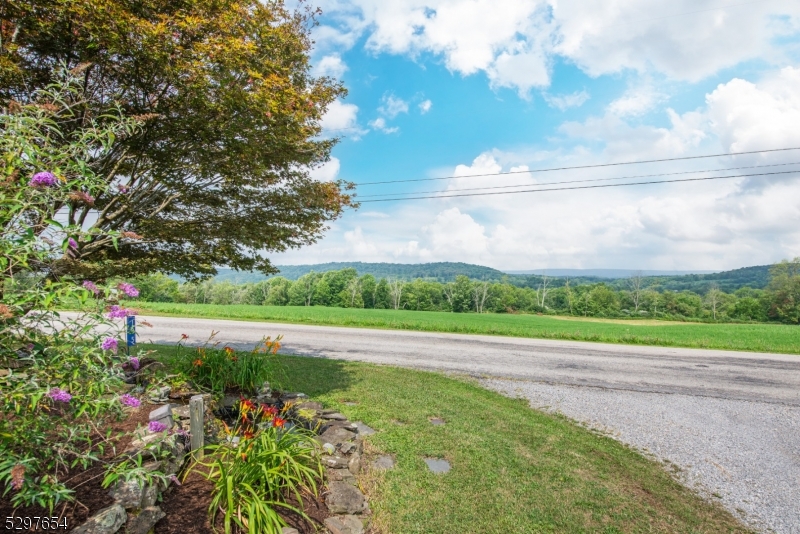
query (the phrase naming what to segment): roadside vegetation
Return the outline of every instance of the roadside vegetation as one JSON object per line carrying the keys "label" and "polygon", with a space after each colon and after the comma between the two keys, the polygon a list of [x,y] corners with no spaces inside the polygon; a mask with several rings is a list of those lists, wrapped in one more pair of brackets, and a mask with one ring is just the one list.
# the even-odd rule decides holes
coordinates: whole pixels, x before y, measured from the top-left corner
{"label": "roadside vegetation", "polygon": [[674,291],[659,286],[658,278],[637,276],[616,283],[596,282],[571,283],[568,279],[538,277],[535,287],[521,286],[509,281],[492,282],[471,279],[463,275],[456,276],[454,281],[445,283],[434,280],[419,278],[409,281],[385,278],[377,279],[371,274],[360,276],[354,268],[306,274],[294,281],[277,277],[253,283],[235,284],[226,280],[183,283],[163,275],[150,275],[137,278],[145,301],[196,304],[323,307],[508,314],[533,313],[579,317],[646,319],[705,322],[778,322],[793,324],[800,322],[800,258],[791,261],[784,261],[771,267],[768,285],[762,290],[744,286],[727,293],[712,284],[703,294],[688,290]]}
{"label": "roadside vegetation", "polygon": [[[530,409],[524,401],[507,398],[464,381],[433,373],[316,358],[281,356],[290,385],[354,420],[363,421],[379,432],[368,439],[373,452],[394,455],[396,467],[362,480],[362,486],[368,490],[376,524],[386,532],[419,533],[442,532],[482,533],[563,532],[749,532],[717,503],[705,501],[675,481],[664,467],[607,437],[586,430],[564,418]],[[422,459],[426,457],[447,459],[453,469],[442,476],[430,473]],[[148,346],[167,357],[175,348]],[[445,425],[435,426],[428,422],[431,417],[443,418]]]}
{"label": "roadside vegetation", "polygon": [[636,320],[590,319],[530,314],[458,314],[443,312],[420,312],[401,310],[348,309],[320,307],[191,304],[171,303],[137,303],[136,308],[142,314],[239,320],[268,321],[290,323],[470,334],[500,335],[520,337],[663,346],[800,354],[800,330],[797,326],[776,324],[718,324]]}

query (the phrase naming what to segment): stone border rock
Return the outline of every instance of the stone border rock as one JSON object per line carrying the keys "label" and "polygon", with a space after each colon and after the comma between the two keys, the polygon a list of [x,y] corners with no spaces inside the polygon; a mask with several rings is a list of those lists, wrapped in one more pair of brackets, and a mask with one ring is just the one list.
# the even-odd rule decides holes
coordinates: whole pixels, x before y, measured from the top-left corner
{"label": "stone border rock", "polygon": [[[165,515],[164,511],[156,504],[160,495],[167,487],[159,483],[148,485],[144,485],[137,481],[121,481],[109,490],[109,495],[115,500],[114,504],[101,510],[86,520],[83,524],[72,530],[73,534],[115,534],[122,531],[128,534],[147,534]],[[187,441],[183,432],[164,436],[164,432],[154,433],[146,429],[139,429],[134,434],[134,439],[122,455],[131,458],[141,456],[146,468],[163,472],[166,476],[174,476],[181,470],[187,457]],[[175,427],[171,405],[167,404],[150,411],[149,420],[163,422],[172,431]],[[145,453],[148,447],[157,443],[164,457],[161,461],[152,460],[148,462]]]}
{"label": "stone border rock", "polygon": [[[359,488],[356,477],[361,472],[364,452],[363,438],[376,432],[362,422],[351,422],[343,414],[324,408],[321,403],[309,400],[304,393],[286,393],[280,397],[280,401],[294,408],[314,414],[311,420],[312,427],[317,429],[318,435],[315,439],[321,447],[320,459],[325,469],[326,490],[325,504],[333,515],[325,520],[325,526],[330,534],[362,534],[366,531],[365,518],[371,514],[367,498]],[[108,493],[115,500],[114,504],[99,511],[71,532],[77,534],[146,534],[166,515],[157,504],[160,494],[168,487],[157,484],[144,487],[135,481],[117,483]],[[161,422],[177,432],[164,437],[162,433],[137,430],[130,445],[122,455],[130,457],[141,456],[148,447],[160,440],[167,459],[143,464],[168,475],[177,475],[188,457],[189,442],[186,437],[190,424],[189,406],[165,404],[151,410],[149,420]],[[282,534],[298,534],[296,529],[285,527]],[[260,390],[257,400],[264,400],[265,392]],[[166,398],[167,392],[158,391],[160,398]],[[208,407],[207,417],[213,415]],[[392,465],[381,465],[385,469]]]}

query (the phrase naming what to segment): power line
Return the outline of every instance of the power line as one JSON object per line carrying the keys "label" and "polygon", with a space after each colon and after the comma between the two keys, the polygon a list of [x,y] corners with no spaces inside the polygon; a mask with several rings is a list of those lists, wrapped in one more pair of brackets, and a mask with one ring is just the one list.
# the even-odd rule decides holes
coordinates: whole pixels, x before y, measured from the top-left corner
{"label": "power line", "polygon": [[800,165],[800,162],[747,166],[739,167],[678,172],[628,176],[594,179],[561,181],[549,182],[534,184],[529,183],[503,186],[493,186],[442,190],[426,191],[418,191],[411,193],[389,193],[359,196],[358,198],[366,198],[393,197],[401,195],[414,195],[430,193],[446,193],[464,191],[491,190],[521,187],[552,185],[558,184],[581,183],[597,182],[628,179],[646,178],[660,176],[668,176],[703,173],[708,172],[717,172],[748,169],[774,167],[792,165]]}
{"label": "power line", "polygon": [[511,171],[495,173],[489,173],[460,176],[452,176],[415,179],[380,181],[356,184],[357,186],[396,183],[401,183],[444,180],[458,178],[464,178],[494,176],[509,175],[527,173],[536,173],[596,168],[664,162],[690,160],[730,156],[777,152],[795,150],[800,150],[800,146],[799,147],[784,148],[728,153],[724,153],[696,156],[690,156],[671,158],[598,164],[564,167],[538,169],[522,171]]}
{"label": "power line", "polygon": [[690,178],[682,179],[648,181],[631,183],[613,184],[591,185],[568,187],[544,189],[533,189],[517,191],[487,192],[489,193],[468,193],[453,195],[447,195],[411,197],[401,198],[379,199],[360,201],[360,203],[368,203],[411,200],[428,199],[441,199],[461,197],[484,196],[524,193],[530,193],[554,191],[588,189],[599,188],[622,187],[641,185],[686,182],[702,181],[748,177],[767,176],[800,173],[797,169],[792,171],[780,171],[765,173],[747,174],[711,177]]}

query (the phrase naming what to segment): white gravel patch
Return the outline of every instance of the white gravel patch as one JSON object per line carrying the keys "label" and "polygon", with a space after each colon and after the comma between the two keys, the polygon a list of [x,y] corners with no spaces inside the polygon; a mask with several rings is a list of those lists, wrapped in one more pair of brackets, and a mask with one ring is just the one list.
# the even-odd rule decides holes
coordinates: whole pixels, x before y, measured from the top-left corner
{"label": "white gravel patch", "polygon": [[782,534],[800,534],[800,407],[769,403],[695,396],[555,385],[504,379],[483,379],[482,384],[505,395],[529,399],[532,407],[562,414],[591,428],[601,431],[662,461],[666,460],[682,469],[678,475],[681,481],[711,499],[719,499],[723,505],[749,525],[761,531]]}

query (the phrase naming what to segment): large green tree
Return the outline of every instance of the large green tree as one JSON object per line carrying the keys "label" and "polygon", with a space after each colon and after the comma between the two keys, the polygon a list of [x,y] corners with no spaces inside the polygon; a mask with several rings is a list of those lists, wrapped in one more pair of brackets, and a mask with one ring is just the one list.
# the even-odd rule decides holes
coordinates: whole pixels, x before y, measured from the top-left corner
{"label": "large green tree", "polygon": [[[320,120],[329,104],[346,93],[336,80],[312,77],[309,70],[310,32],[316,13],[308,8],[290,9],[277,0],[3,0],[0,4],[0,102],[7,110],[31,100],[32,91],[50,84],[61,65],[80,73],[83,89],[75,98],[82,116],[102,120],[103,110],[118,104],[124,114],[145,120],[139,134],[116,142],[114,149],[87,164],[113,186],[90,202],[76,197],[61,208],[71,222],[95,231],[96,239],[80,244],[79,251],[61,262],[62,271],[102,277],[157,271],[177,273],[190,278],[215,272],[214,265],[275,272],[263,253],[299,247],[317,241],[330,220],[337,218],[351,203],[347,183],[315,181],[308,170],[327,161],[335,140],[319,139]],[[130,232],[117,249],[102,233],[114,230]],[[64,130],[84,122],[72,120],[61,125]]]}

